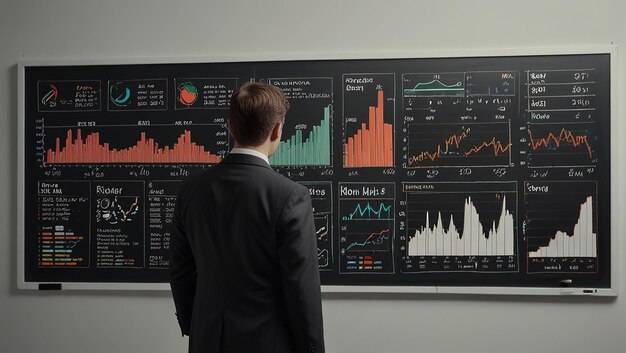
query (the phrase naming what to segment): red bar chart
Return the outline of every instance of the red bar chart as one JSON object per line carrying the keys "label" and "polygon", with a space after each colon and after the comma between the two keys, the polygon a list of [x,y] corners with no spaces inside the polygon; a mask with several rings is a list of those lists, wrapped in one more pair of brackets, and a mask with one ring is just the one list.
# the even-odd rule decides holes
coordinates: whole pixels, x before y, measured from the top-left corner
{"label": "red bar chart", "polygon": [[203,163],[214,164],[220,162],[221,157],[207,150],[205,146],[195,141],[190,129],[184,129],[176,138],[174,143],[170,145],[161,145],[156,138],[151,137],[148,132],[139,130],[136,134],[137,138],[136,142],[127,147],[114,147],[101,136],[101,132],[94,131],[84,134],[82,129],[78,128],[75,132],[71,129],[67,130],[65,138],[58,137],[54,138],[54,147],[46,149],[45,158],[47,164],[101,164],[134,163],[140,164],[151,163],[159,164],[172,163]]}
{"label": "red bar chart", "polygon": [[343,166],[348,168],[363,167],[394,167],[394,129],[393,125],[394,117],[395,93],[393,89],[395,80],[394,75],[390,74],[357,74],[353,75],[344,75],[344,107],[343,111],[344,121]]}

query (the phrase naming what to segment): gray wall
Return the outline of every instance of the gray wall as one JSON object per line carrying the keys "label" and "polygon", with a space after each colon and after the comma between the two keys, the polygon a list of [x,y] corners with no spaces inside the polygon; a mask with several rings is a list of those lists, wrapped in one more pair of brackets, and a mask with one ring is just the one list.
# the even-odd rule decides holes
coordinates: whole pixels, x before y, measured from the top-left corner
{"label": "gray wall", "polygon": [[[2,0],[0,4],[0,166],[0,284],[0,352],[134,352],[184,352],[186,341],[180,339],[169,294],[161,292],[82,292],[44,293],[16,291],[16,64],[23,59],[143,58],[175,56],[255,55],[288,53],[368,53],[425,50],[577,46],[613,43],[620,46],[620,96],[625,97],[626,6],[624,1],[583,0],[473,1],[452,0],[420,1],[365,0],[349,1],[313,0],[272,1],[56,0]],[[624,352],[626,345],[626,292],[621,284],[622,297],[615,299],[590,300],[536,297],[386,295],[326,296],[324,303],[326,337],[329,352],[493,352],[503,350],[510,352]],[[615,189],[614,232],[619,238],[624,228],[624,188],[621,184]],[[620,183],[626,178],[623,159],[616,166]],[[619,122],[613,126],[623,135],[626,125]],[[624,113],[626,100],[622,98],[618,107]],[[626,253],[626,241],[621,241],[620,252]],[[617,141],[616,148],[621,152],[626,146]]]}

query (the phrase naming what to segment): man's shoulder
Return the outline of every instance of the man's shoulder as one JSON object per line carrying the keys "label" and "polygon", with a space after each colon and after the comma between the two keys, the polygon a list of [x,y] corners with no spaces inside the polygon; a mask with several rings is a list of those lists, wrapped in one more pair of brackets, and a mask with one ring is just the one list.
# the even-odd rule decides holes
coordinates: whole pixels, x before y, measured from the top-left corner
{"label": "man's shoulder", "polygon": [[[268,167],[262,167],[248,166],[250,169],[250,177],[249,181],[250,185],[273,193],[278,197],[285,197],[294,192],[302,193],[307,192],[308,194],[308,189],[302,185]],[[217,168],[214,172],[218,173],[220,172]]]}
{"label": "man's shoulder", "polygon": [[251,182],[261,184],[274,190],[280,190],[281,192],[290,193],[295,189],[307,189],[300,184],[277,172],[270,168],[265,168],[264,170],[254,174],[250,177],[252,178]]}
{"label": "man's shoulder", "polygon": [[220,179],[220,176],[227,175],[233,169],[243,168],[249,170],[250,177],[245,182],[250,185],[255,185],[267,187],[277,191],[280,190],[289,193],[295,189],[308,190],[303,186],[268,167],[261,167],[252,165],[238,164],[227,164],[221,163],[194,174],[186,178],[181,189],[190,192],[200,190],[209,185],[215,180]]}

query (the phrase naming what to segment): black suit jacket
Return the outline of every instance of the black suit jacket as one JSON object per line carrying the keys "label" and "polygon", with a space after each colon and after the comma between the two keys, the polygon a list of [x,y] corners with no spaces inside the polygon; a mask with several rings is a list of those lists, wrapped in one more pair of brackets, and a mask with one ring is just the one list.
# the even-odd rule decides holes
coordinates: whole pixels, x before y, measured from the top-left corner
{"label": "black suit jacket", "polygon": [[254,156],[239,154],[230,154],[219,164],[183,182],[177,202],[171,236],[171,287],[182,332],[190,336],[189,352],[276,353],[324,352],[321,301],[316,242],[312,208],[308,189],[276,173],[262,160]]}

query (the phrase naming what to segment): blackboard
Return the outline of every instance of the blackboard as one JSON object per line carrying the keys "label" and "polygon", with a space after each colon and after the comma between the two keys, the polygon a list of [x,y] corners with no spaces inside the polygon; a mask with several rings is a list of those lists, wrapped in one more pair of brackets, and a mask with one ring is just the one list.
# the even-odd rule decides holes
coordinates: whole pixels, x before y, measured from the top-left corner
{"label": "blackboard", "polygon": [[431,57],[414,58],[176,62],[54,63],[20,65],[20,189],[19,280],[21,288],[165,288],[168,280],[169,224],[180,183],[188,176],[218,163],[233,146],[225,125],[231,93],[245,81],[264,81],[282,88],[290,102],[281,145],[270,161],[276,171],[310,188],[314,210],[320,272],[325,291],[406,291],[577,294],[612,294],[611,237],[611,74],[612,53],[604,51],[584,54]]}

